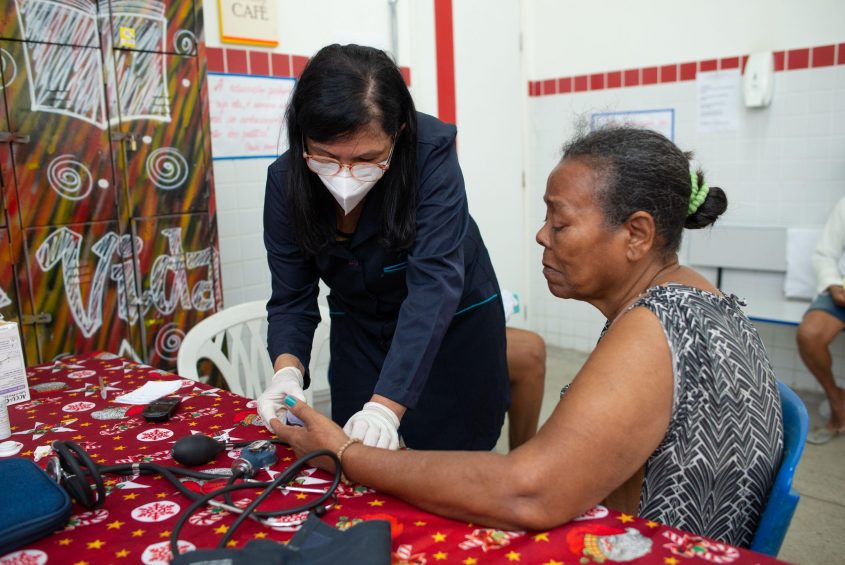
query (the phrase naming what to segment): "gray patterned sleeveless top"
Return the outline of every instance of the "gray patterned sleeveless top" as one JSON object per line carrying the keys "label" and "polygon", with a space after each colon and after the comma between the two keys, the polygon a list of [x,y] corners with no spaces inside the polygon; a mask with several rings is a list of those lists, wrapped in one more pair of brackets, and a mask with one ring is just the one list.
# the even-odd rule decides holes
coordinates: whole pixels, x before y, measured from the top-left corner
{"label": "gray patterned sleeveless top", "polygon": [[749,546],[780,463],[783,446],[782,413],[773,370],[759,335],[740,307],[739,301],[733,295],[722,297],[694,288],[675,283],[651,288],[629,308],[645,307],[655,314],[663,327],[672,356],[674,383],[672,413],[667,434],[646,463],[639,507],[640,516],[733,545]]}

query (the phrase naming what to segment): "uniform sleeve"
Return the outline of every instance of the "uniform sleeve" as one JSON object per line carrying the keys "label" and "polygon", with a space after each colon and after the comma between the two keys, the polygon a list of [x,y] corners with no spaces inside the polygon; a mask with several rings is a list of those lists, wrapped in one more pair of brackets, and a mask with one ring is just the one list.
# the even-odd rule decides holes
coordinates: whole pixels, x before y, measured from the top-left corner
{"label": "uniform sleeve", "polygon": [[812,258],[812,262],[817,278],[817,290],[820,294],[825,291],[832,285],[842,285],[844,273],[840,272],[840,263],[845,252],[845,199],[841,199],[834,209],[824,228]]}
{"label": "uniform sleeve", "polygon": [[410,408],[414,407],[419,398],[445,334],[451,322],[463,291],[464,279],[464,260],[463,245],[468,226],[469,218],[464,183],[457,157],[454,130],[442,139],[425,159],[422,169],[418,199],[416,225],[416,239],[409,252],[406,279],[408,294],[400,308],[397,326],[376,387],[375,392]]}
{"label": "uniform sleeve", "polygon": [[[275,164],[269,168],[265,195],[264,218],[264,239],[271,276],[272,294],[267,306],[268,316],[268,349],[272,362],[281,354],[288,353],[297,357],[308,370],[313,335],[320,318],[317,301],[319,279],[314,262],[305,255],[294,240],[285,188],[284,172]],[[306,376],[306,387],[309,380]]]}

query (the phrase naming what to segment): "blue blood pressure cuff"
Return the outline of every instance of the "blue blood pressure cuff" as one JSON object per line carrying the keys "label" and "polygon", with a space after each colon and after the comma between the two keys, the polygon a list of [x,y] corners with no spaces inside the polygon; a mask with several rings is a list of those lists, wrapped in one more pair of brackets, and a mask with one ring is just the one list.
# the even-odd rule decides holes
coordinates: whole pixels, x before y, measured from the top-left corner
{"label": "blue blood pressure cuff", "polygon": [[37,465],[31,459],[15,458],[0,460],[0,556],[48,535],[65,526],[71,514],[71,502],[68,494]]}

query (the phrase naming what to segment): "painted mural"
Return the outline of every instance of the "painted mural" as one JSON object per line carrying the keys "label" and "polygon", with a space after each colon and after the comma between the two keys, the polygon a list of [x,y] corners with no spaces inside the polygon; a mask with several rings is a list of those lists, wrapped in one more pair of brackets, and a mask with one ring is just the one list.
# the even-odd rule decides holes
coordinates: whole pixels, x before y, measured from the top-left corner
{"label": "painted mural", "polygon": [[201,3],[182,0],[0,0],[0,105],[0,179],[5,210],[0,225],[0,314],[21,321],[29,364],[45,361],[73,352],[107,350],[173,369],[181,338],[193,324],[222,306],[222,298],[211,168]]}

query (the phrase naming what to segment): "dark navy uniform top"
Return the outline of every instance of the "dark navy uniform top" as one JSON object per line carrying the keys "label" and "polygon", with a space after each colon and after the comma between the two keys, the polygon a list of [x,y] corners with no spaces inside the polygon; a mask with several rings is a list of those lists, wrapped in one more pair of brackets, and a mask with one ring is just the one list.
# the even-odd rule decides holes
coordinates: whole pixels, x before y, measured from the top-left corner
{"label": "dark navy uniform top", "polygon": [[[307,368],[315,328],[320,318],[317,302],[319,278],[331,289],[328,301],[331,315],[330,374],[333,419],[342,424],[376,393],[408,407],[400,430],[408,446],[421,448],[492,449],[509,402],[504,333],[504,314],[495,273],[475,223],[469,215],[464,185],[455,147],[456,128],[419,113],[417,166],[420,176],[416,215],[416,239],[406,252],[387,249],[380,239],[381,210],[377,198],[367,198],[354,235],[347,241],[334,241],[317,256],[306,254],[297,244],[292,225],[287,190],[289,151],[282,155],[268,170],[264,217],[264,235],[272,277],[272,295],[268,305],[268,349],[273,360],[285,352],[296,356]],[[379,182],[371,190],[370,197],[384,188]],[[431,433],[454,436],[430,439]]]}

